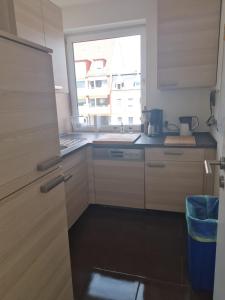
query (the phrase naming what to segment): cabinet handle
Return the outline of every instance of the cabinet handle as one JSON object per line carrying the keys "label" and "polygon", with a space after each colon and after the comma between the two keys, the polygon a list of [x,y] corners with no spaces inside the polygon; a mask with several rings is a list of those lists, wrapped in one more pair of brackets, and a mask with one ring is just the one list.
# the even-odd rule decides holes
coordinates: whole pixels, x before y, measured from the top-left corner
{"label": "cabinet handle", "polygon": [[164,154],[167,155],[182,155],[185,154],[181,151],[175,151],[177,152],[173,151],[164,151]]}
{"label": "cabinet handle", "polygon": [[37,170],[40,171],[45,171],[61,162],[62,160],[62,158],[58,156],[54,157],[50,159],[40,163],[37,166]]}
{"label": "cabinet handle", "polygon": [[42,193],[47,193],[53,189],[60,184],[64,182],[64,176],[60,175],[53,179],[48,182],[40,187],[41,194]]}
{"label": "cabinet handle", "polygon": [[163,163],[149,163],[146,165],[150,168],[164,168],[167,166]]}
{"label": "cabinet handle", "polygon": [[71,173],[70,175],[68,175],[64,176],[64,182],[66,182],[70,180],[73,176]]}

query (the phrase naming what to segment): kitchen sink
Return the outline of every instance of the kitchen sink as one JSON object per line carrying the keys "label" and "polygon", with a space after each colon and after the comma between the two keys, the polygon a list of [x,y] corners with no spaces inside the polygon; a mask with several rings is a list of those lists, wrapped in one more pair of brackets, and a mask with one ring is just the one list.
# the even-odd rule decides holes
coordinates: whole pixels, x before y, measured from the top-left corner
{"label": "kitchen sink", "polygon": [[86,141],[86,139],[84,138],[80,138],[76,136],[78,135],[74,134],[67,134],[60,137],[60,150],[63,151],[68,149],[68,150],[74,147],[79,143]]}
{"label": "kitchen sink", "polygon": [[67,148],[68,147],[60,144],[60,150],[63,150]]}

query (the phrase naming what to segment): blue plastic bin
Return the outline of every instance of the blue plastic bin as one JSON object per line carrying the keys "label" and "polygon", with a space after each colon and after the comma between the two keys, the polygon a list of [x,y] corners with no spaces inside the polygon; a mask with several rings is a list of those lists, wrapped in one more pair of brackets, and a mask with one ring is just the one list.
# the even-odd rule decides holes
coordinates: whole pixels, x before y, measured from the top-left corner
{"label": "blue plastic bin", "polygon": [[188,231],[188,268],[189,278],[193,289],[198,290],[202,290],[213,291],[214,281],[215,265],[216,243],[217,234],[218,212],[219,201],[217,197],[209,196],[191,196],[186,198],[186,216]]}

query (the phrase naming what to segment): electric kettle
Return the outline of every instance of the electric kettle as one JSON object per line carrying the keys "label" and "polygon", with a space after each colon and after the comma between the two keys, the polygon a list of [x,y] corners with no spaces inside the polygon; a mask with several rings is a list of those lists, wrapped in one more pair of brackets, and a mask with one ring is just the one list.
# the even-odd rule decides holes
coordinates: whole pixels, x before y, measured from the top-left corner
{"label": "electric kettle", "polygon": [[197,116],[181,116],[183,117],[179,117],[180,125],[180,135],[186,136],[188,135],[192,135],[193,130],[194,130],[199,127],[199,120]]}

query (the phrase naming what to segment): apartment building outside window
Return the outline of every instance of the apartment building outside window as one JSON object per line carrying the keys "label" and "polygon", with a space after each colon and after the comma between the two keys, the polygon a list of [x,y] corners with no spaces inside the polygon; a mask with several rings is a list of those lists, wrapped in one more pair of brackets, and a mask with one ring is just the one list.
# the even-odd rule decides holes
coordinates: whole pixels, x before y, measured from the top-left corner
{"label": "apartment building outside window", "polygon": [[143,40],[144,38],[143,31],[138,28],[135,30],[125,30],[126,34],[121,31],[115,33],[109,32],[104,33],[105,38],[99,38],[103,35],[92,34],[92,39],[84,35],[82,40],[76,36],[70,37],[69,42],[68,54],[73,60],[69,60],[70,77],[70,82],[74,82],[70,86],[72,98],[73,116],[76,121],[76,126],[80,128],[89,127],[98,127],[98,128],[110,126],[125,125],[131,125],[140,126],[141,122],[141,113],[145,100],[145,94],[142,80],[145,75],[145,71],[143,67]]}

